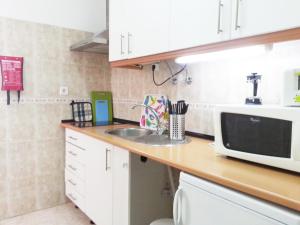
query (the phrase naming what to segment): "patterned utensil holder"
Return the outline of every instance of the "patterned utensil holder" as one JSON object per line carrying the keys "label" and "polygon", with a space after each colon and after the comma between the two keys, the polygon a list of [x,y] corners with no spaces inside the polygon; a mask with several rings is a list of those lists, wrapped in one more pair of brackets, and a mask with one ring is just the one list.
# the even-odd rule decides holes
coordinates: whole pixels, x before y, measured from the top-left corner
{"label": "patterned utensil holder", "polygon": [[185,115],[172,115],[171,113],[170,118],[169,124],[170,138],[172,140],[185,140]]}

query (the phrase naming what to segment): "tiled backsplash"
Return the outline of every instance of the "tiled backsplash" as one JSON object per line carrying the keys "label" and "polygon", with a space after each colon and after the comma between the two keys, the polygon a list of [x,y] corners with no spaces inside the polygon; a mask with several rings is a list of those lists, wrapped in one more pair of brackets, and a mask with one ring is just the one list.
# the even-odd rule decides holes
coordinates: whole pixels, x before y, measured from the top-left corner
{"label": "tiled backsplash", "polygon": [[[264,104],[280,104],[282,76],[288,70],[300,67],[300,41],[294,41],[279,44],[274,44],[273,49],[255,57],[242,56],[240,55],[236,58],[232,58],[216,61],[204,62],[188,65],[188,72],[192,77],[193,81],[191,85],[185,84],[184,80],[186,76],[184,72],[179,78],[179,82],[175,86],[170,82],[161,87],[157,87],[153,84],[151,66],[147,66],[141,71],[135,70],[113,69],[112,74],[111,82],[114,99],[114,107],[115,117],[138,121],[140,116],[140,110],[128,111],[131,105],[137,102],[141,103],[145,94],[165,94],[174,100],[184,99],[191,104],[187,117],[187,130],[206,134],[213,135],[213,109],[215,104],[243,104],[246,97],[251,94],[249,91],[249,84],[246,83],[246,76],[253,72],[263,75],[261,84],[259,86],[259,93],[263,100]],[[163,61],[156,76],[157,81],[162,81],[169,76],[169,70]],[[172,61],[173,72],[179,69]]]}
{"label": "tiled backsplash", "polygon": [[[24,56],[24,90],[21,94],[20,104],[16,103],[16,93],[12,93],[12,102],[11,106],[6,106],[6,92],[0,92],[0,113],[1,117],[0,130],[0,219],[14,216],[40,209],[52,207],[65,202],[64,189],[64,131],[60,126],[61,119],[67,119],[71,117],[71,113],[69,104],[71,99],[88,99],[91,90],[110,90],[110,71],[107,56],[74,52],[69,52],[69,45],[85,37],[88,33],[51,26],[13,20],[0,17],[0,55]],[[69,86],[69,96],[59,96],[59,86]]]}

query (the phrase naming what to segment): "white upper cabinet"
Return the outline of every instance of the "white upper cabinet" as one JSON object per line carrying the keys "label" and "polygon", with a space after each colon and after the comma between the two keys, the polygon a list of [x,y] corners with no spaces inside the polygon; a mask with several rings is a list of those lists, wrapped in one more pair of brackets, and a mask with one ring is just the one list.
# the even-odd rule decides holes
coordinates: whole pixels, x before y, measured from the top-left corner
{"label": "white upper cabinet", "polygon": [[144,56],[168,51],[169,49],[170,2],[172,0],[154,0],[150,1],[132,0],[110,0],[110,42],[109,57],[110,61],[114,61],[119,60]]}
{"label": "white upper cabinet", "polygon": [[153,0],[149,1],[133,0],[127,0],[128,4],[128,33],[126,34],[128,39],[128,57],[133,58],[165,52],[169,51],[169,37],[170,15],[170,10],[171,0]]}
{"label": "white upper cabinet", "polygon": [[127,32],[128,34],[127,28],[128,22],[126,21],[127,17],[127,12],[126,1],[122,0],[110,0],[109,24],[109,60],[112,61],[127,59],[128,55],[127,54]]}
{"label": "white upper cabinet", "polygon": [[299,11],[300,7],[300,0],[233,0],[232,9],[233,13],[232,18],[232,37],[237,38],[251,36],[283,30],[300,26],[300,15]]}
{"label": "white upper cabinet", "polygon": [[170,42],[170,50],[176,50],[216,42],[230,39],[231,7],[231,0],[184,0],[186,1],[178,0],[173,0],[171,8]]}
{"label": "white upper cabinet", "polygon": [[134,58],[151,55],[176,50],[245,37],[253,36],[293,28],[300,27],[300,0],[183,0],[154,0],[150,1],[132,0],[110,0],[110,61]]}

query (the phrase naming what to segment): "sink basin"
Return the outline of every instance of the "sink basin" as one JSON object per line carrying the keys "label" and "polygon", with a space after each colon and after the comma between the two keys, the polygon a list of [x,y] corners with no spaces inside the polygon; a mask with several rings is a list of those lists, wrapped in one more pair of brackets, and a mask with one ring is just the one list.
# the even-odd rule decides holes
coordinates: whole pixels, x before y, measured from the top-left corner
{"label": "sink basin", "polygon": [[139,143],[148,144],[148,145],[157,146],[172,146],[180,144],[184,144],[190,142],[190,141],[189,137],[182,141],[178,141],[170,140],[168,135],[158,135],[153,131],[141,128],[116,128],[118,129],[107,130],[106,133],[123,138],[129,140]]}
{"label": "sink basin", "polygon": [[135,142],[142,143],[154,146],[173,146],[175,145],[189,143],[191,139],[187,138],[184,140],[180,141],[170,140],[169,136],[167,135],[149,135],[147,136],[143,136],[139,137],[134,140]]}
{"label": "sink basin", "polygon": [[106,131],[109,134],[125,138],[134,138],[138,137],[145,136],[153,134],[153,131],[141,128],[117,128],[119,129],[114,129]]}

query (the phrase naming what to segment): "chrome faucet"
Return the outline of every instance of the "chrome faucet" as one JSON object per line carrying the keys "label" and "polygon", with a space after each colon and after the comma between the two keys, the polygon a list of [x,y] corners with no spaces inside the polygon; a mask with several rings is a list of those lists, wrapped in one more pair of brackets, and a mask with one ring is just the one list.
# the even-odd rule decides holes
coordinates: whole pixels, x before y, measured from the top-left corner
{"label": "chrome faucet", "polygon": [[165,129],[162,125],[160,119],[156,110],[150,106],[149,106],[142,104],[136,104],[134,105],[133,105],[131,109],[133,110],[134,109],[139,106],[139,107],[143,107],[149,109],[154,115],[157,122],[157,131],[156,131],[158,135],[162,135],[165,130]]}

